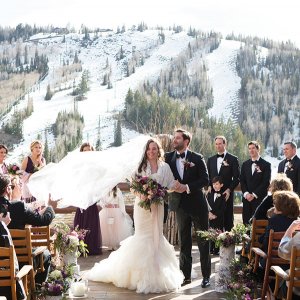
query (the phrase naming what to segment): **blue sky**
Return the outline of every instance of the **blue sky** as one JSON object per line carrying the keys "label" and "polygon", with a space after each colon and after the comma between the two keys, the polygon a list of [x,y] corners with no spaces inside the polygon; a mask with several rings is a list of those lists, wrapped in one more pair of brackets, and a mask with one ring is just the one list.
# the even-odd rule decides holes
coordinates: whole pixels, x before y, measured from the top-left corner
{"label": "blue sky", "polygon": [[288,0],[284,1],[256,0],[170,0],[97,0],[11,0],[5,2],[5,9],[0,10],[0,25],[6,25],[15,26],[20,23],[39,24],[43,25],[52,24],[59,26],[65,26],[69,23],[77,28],[82,24],[94,27],[106,27],[115,28],[119,25],[125,24],[127,26],[143,21],[149,25],[160,25],[164,26],[178,24],[187,27],[191,25],[202,30],[216,30],[226,34],[231,32],[255,35],[262,37],[269,37],[276,40],[293,40],[300,48],[300,30],[299,5],[297,0]]}

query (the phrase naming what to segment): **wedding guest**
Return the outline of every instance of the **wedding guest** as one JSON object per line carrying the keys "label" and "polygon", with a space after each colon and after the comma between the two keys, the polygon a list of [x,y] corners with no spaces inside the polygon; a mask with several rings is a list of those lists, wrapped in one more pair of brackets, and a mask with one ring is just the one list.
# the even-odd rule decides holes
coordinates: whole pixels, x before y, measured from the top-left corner
{"label": "wedding guest", "polygon": [[[179,268],[174,248],[166,239],[163,234],[163,225],[164,209],[163,205],[157,204],[151,204],[151,210],[147,210],[138,205],[145,199],[140,193],[136,193],[134,208],[135,234],[122,241],[120,248],[110,254],[108,258],[100,261],[88,272],[88,279],[103,282],[112,283],[117,286],[134,290],[139,293],[153,293],[168,292],[180,288],[183,279],[183,275]],[[156,181],[164,187],[171,189],[176,189],[178,184],[175,180],[168,164],[163,161],[163,152],[161,146],[157,140],[153,139],[149,139],[146,144],[140,163],[136,170],[135,174],[138,175],[148,177]]]}
{"label": "wedding guest", "polygon": [[267,195],[268,189],[270,183],[271,171],[271,164],[262,158],[260,156],[260,144],[256,141],[250,141],[248,144],[248,151],[251,158],[242,164],[241,171],[240,182],[243,195],[243,210],[242,215],[244,224],[247,225],[252,217],[256,209],[262,201]]}
{"label": "wedding guest", "polygon": [[[297,249],[300,249],[300,220],[296,220],[292,222],[292,223],[286,231],[285,234],[281,240],[278,250],[278,255],[282,258],[287,260],[291,260],[291,255],[292,249],[295,245]],[[293,295],[292,300],[299,300],[300,298],[300,287],[294,287],[293,290]],[[286,290],[286,286],[283,286],[283,290]],[[284,292],[285,296],[286,292]]]}
{"label": "wedding guest", "polygon": [[257,208],[252,218],[256,218],[256,220],[268,219],[268,211],[272,208],[274,207],[273,202],[273,194],[277,191],[291,191],[293,190],[293,186],[291,180],[284,174],[278,173],[275,178],[271,181],[268,194]]}
{"label": "wedding guest", "polygon": [[[85,242],[88,247],[88,255],[97,255],[102,254],[102,247],[101,234],[99,214],[97,203],[96,203],[86,208],[88,209],[83,209],[77,208],[76,213],[74,219],[74,227],[78,227],[80,229],[84,229],[88,230],[87,234],[85,237]],[[94,151],[93,146],[88,142],[82,144],[80,148],[80,152]]]}
{"label": "wedding guest", "polygon": [[[223,231],[224,227],[224,215],[225,201],[226,201],[223,187],[224,187],[223,181],[221,176],[216,176],[211,180],[213,188],[208,194],[208,202],[211,209],[209,213],[209,226],[212,228],[218,229],[222,231]],[[218,255],[219,253],[219,249],[215,247],[214,243],[211,243],[211,248],[210,250],[212,254]]]}
{"label": "wedding guest", "polygon": [[273,196],[275,209],[274,214],[268,221],[268,225],[265,230],[265,233],[259,237],[259,241],[262,245],[262,248],[265,253],[267,253],[268,247],[269,233],[272,228],[276,232],[281,232],[286,231],[295,219],[296,221],[299,216],[300,209],[299,211],[300,202],[299,198],[297,194],[291,191],[278,191],[273,194]]}
{"label": "wedding guest", "polygon": [[[42,226],[47,226],[51,223],[55,216],[52,206],[48,206],[44,208],[39,212],[34,211],[27,207],[23,201],[11,201],[12,191],[12,185],[11,180],[9,175],[4,175],[0,174],[0,206],[1,212],[9,212],[10,214],[11,221],[8,226],[9,229],[24,229],[25,225]],[[37,274],[35,277],[35,281],[40,284],[46,280],[49,271],[51,259],[51,254],[47,249],[44,253],[44,265],[45,271]],[[49,199],[49,205],[56,205],[56,202]]]}
{"label": "wedding guest", "polygon": [[[165,158],[166,162],[170,167],[175,178],[181,185],[178,196],[179,200],[177,203],[176,212],[179,233],[180,255],[180,267],[185,277],[183,285],[191,283],[192,257],[191,253],[192,247],[192,224],[194,227],[195,231],[208,229],[209,219],[208,221],[209,208],[204,191],[204,187],[208,185],[209,181],[207,168],[203,156],[188,149],[192,137],[188,131],[178,128],[175,132],[173,142],[174,151],[165,154]],[[202,288],[210,287],[211,261],[209,246],[209,242],[197,235],[197,243],[200,254],[200,260],[203,279],[201,284]]]}
{"label": "wedding guest", "polygon": [[23,171],[22,176],[22,200],[27,203],[30,203],[36,201],[36,198],[32,196],[27,186],[28,182],[29,179],[32,174],[38,171],[47,164],[46,163],[44,156],[43,158],[43,145],[41,141],[37,140],[34,140],[30,145],[31,154],[23,159],[21,166],[21,170]]}
{"label": "wedding guest", "polygon": [[8,153],[8,149],[5,145],[1,144],[0,145],[0,174],[8,174],[8,170],[7,166],[5,162],[6,157]]}
{"label": "wedding guest", "polygon": [[114,250],[118,248],[121,241],[133,234],[133,222],[130,216],[126,213],[123,195],[119,188],[116,185],[109,194],[108,196],[100,200],[100,204],[102,208],[99,214],[100,219],[100,223],[102,238],[102,246],[106,246],[110,250]]}
{"label": "wedding guest", "polygon": [[[215,147],[217,154],[208,158],[207,162],[207,166],[209,177],[211,179],[217,176],[222,176],[223,186],[222,192],[225,197],[225,209],[223,210],[224,218],[224,227],[226,231],[230,231],[234,225],[233,202],[234,194],[234,190],[239,183],[240,179],[240,170],[238,158],[227,151],[227,139],[223,136],[216,136],[214,142],[215,140]],[[210,179],[210,189],[212,188],[212,181]]]}
{"label": "wedding guest", "polygon": [[290,178],[293,184],[293,191],[300,195],[300,159],[297,155],[297,146],[294,142],[290,141],[292,142],[285,142],[283,148],[283,152],[285,156],[285,159],[279,163],[278,169],[278,173],[284,173],[286,174],[288,178]]}

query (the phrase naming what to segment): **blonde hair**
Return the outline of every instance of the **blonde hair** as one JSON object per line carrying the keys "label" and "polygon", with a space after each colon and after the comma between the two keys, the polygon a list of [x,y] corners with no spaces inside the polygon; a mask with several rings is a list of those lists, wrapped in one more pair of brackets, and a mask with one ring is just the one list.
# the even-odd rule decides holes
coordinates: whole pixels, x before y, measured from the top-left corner
{"label": "blonde hair", "polygon": [[293,185],[291,180],[283,173],[278,173],[275,178],[271,181],[269,188],[270,192],[273,194],[274,192],[282,190],[287,191],[293,191]]}
{"label": "blonde hair", "polygon": [[39,144],[42,148],[43,150],[43,145],[41,141],[39,140],[34,140],[30,145],[30,150],[32,151],[35,145]]}

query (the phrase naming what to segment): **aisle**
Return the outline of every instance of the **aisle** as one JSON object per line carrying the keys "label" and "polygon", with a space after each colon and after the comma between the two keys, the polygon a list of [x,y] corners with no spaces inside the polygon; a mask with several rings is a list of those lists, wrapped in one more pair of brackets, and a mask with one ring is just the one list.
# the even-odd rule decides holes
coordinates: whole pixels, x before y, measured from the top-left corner
{"label": "aisle", "polygon": [[[214,280],[215,276],[214,272],[215,268],[215,263],[219,261],[219,258],[214,256],[212,259],[212,269],[211,284],[210,288],[202,289],[201,284],[202,279],[199,262],[199,256],[197,246],[194,244],[192,253],[193,257],[193,266],[198,275],[192,282],[192,283],[183,287],[176,293],[175,292],[159,294],[150,294],[146,295],[142,294],[138,294],[133,291],[116,287],[112,284],[102,283],[89,281],[89,287],[90,289],[88,299],[122,299],[126,300],[149,299],[159,299],[167,300],[174,299],[178,300],[198,299],[205,300],[222,299],[222,294],[214,292]],[[92,256],[85,258],[79,258],[78,263],[80,264],[81,272],[83,273],[94,265],[94,263],[107,257],[110,253],[110,251],[104,251],[102,256]],[[178,256],[178,251],[175,252]]]}

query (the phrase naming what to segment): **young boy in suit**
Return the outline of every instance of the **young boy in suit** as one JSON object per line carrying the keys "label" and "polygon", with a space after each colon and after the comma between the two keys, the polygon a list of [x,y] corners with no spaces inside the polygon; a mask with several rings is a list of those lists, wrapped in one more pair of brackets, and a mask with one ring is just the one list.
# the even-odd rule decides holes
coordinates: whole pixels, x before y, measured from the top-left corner
{"label": "young boy in suit", "polygon": [[[225,197],[222,192],[223,185],[223,181],[221,176],[217,176],[212,179],[213,190],[208,194],[208,202],[211,208],[210,212],[209,213],[209,224],[211,228],[219,229],[223,231],[224,225],[224,218],[225,200],[226,202]],[[211,253],[218,255],[219,251],[219,249],[215,247],[214,243],[212,243],[211,246]]]}

